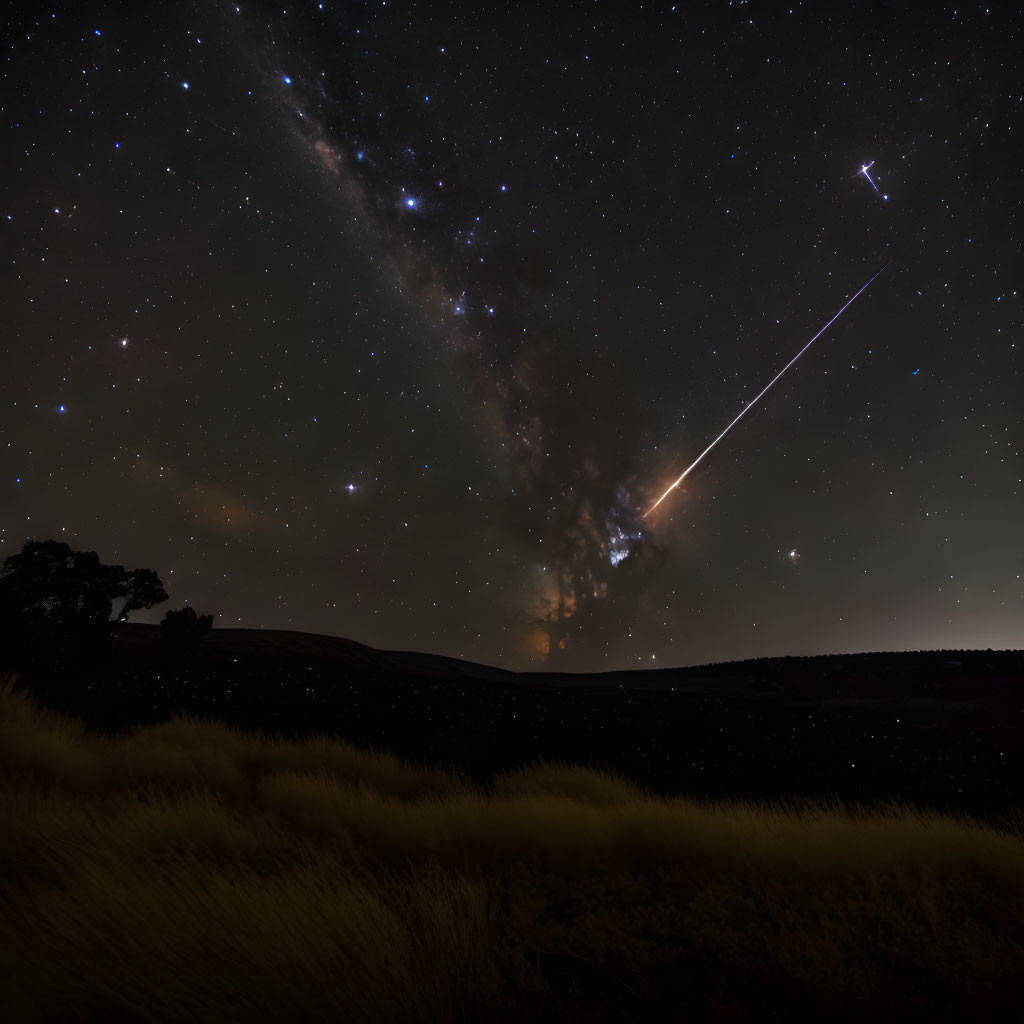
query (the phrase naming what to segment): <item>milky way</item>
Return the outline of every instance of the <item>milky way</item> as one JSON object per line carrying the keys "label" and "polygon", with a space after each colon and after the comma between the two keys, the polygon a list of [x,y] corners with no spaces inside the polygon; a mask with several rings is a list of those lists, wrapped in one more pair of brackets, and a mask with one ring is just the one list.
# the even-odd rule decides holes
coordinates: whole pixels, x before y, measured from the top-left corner
{"label": "milky way", "polygon": [[[508,523],[534,550],[533,580],[527,579],[518,618],[528,650],[550,658],[567,648],[574,621],[582,610],[615,597],[615,571],[628,558],[643,561],[644,536],[631,489],[637,469],[633,449],[640,446],[641,409],[624,396],[613,377],[603,380],[582,366],[574,382],[573,358],[566,356],[573,328],[548,310],[552,291],[550,257],[522,236],[503,239],[501,200],[516,202],[512,186],[497,175],[490,182],[462,167],[456,153],[437,154],[412,124],[376,148],[365,140],[376,134],[372,107],[335,101],[354,92],[346,68],[339,77],[309,65],[305,91],[275,71],[288,58],[271,43],[268,52],[269,75],[289,87],[280,97],[284,111],[294,114],[294,129],[318,162],[337,182],[344,200],[382,244],[401,286],[430,317],[453,365],[487,412],[487,427],[515,481],[507,494]],[[619,418],[619,438],[609,444],[606,429],[593,430],[594,415],[614,406]],[[328,47],[319,42],[316,53],[345,52],[344,29],[338,27],[338,37]],[[412,104],[428,117],[429,92]],[[535,509],[544,509],[540,528],[532,527]],[[519,176],[513,164],[507,177],[515,184]]]}

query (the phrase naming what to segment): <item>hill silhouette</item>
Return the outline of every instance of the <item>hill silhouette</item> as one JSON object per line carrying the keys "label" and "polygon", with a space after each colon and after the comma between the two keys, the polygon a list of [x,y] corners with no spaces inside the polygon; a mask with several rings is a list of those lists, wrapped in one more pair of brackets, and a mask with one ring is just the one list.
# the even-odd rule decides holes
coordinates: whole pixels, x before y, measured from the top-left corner
{"label": "hill silhouette", "polygon": [[109,654],[86,669],[35,675],[24,683],[42,705],[81,717],[89,728],[113,735],[184,712],[211,717],[243,730],[297,737],[326,733],[419,762],[456,767],[481,780],[538,759],[570,761],[621,773],[654,792],[770,801],[805,795],[869,803],[894,799],[991,818],[1012,812],[1024,790],[1024,653],[1013,651],[932,651],[766,659],[683,668],[585,674],[517,673],[442,656],[376,649],[342,638],[287,631],[216,629],[205,636],[188,663],[168,666],[157,657],[158,626],[123,625]]}

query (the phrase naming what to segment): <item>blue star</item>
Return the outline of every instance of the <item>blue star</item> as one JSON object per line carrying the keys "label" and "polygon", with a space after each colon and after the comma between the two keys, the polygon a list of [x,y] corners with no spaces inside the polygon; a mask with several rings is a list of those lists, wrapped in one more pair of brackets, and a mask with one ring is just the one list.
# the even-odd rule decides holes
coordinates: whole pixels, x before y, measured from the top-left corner
{"label": "blue star", "polygon": [[410,196],[405,199],[405,203],[406,207],[410,209],[414,209],[418,206],[418,202],[416,198]]}
{"label": "blue star", "polygon": [[283,75],[282,80],[284,84],[289,86],[292,85],[292,81],[293,81],[291,77],[287,75]]}
{"label": "blue star", "polygon": [[182,88],[187,92],[190,88],[190,83],[187,81],[183,81],[181,84]]}

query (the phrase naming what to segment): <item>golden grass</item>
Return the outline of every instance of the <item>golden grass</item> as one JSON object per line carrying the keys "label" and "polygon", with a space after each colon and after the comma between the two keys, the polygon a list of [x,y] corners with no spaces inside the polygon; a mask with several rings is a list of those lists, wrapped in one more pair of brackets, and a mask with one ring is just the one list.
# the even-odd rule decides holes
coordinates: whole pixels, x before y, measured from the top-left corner
{"label": "golden grass", "polygon": [[110,740],[38,708],[10,679],[0,681],[0,979],[11,1021],[207,1021],[745,1020],[780,1019],[1019,1019],[1024,1008],[1024,831],[899,806],[872,810],[806,803],[759,807],[656,797],[613,775],[577,765],[536,764],[503,774],[484,789],[451,772],[410,764],[323,735],[307,742],[239,733],[220,724],[184,716]]}

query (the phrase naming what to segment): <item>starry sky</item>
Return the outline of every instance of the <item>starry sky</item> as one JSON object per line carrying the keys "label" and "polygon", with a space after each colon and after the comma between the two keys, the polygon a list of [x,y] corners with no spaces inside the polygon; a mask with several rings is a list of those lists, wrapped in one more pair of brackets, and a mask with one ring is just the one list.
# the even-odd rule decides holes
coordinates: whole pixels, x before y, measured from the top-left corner
{"label": "starry sky", "polygon": [[[187,602],[223,626],[280,628],[339,635],[382,648],[429,651],[516,669],[600,670],[832,652],[1021,646],[1024,635],[1024,427],[1020,19],[1014,5],[875,5],[869,4],[368,2],[109,4],[15,4],[2,30],[0,549],[6,557],[29,539],[58,538],[110,561],[160,572],[171,603],[135,618],[152,621]],[[654,511],[643,513],[873,274],[873,282]]]}

